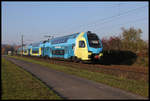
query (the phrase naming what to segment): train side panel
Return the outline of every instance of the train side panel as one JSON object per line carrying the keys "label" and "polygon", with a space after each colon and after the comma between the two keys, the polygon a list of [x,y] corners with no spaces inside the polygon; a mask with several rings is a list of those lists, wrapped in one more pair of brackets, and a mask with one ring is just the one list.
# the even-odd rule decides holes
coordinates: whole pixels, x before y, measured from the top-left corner
{"label": "train side panel", "polygon": [[31,49],[31,53],[30,51],[31,56],[41,56],[41,48],[39,47],[32,47]]}
{"label": "train side panel", "polygon": [[[96,34],[89,31],[87,32],[76,33],[71,35],[60,37],[55,38],[50,40],[44,41],[45,42],[34,43],[28,46],[24,50],[23,54],[26,55],[37,56],[41,56],[45,57],[54,58],[54,57],[68,59],[70,58],[74,60],[74,59],[85,60],[92,60],[93,58],[100,59],[100,58],[102,55],[102,48],[103,50],[102,44],[100,40]],[[18,49],[18,54],[22,53],[21,52],[21,49]]]}
{"label": "train side panel", "polygon": [[47,43],[43,43],[41,47],[41,51],[42,49],[41,54],[43,57],[51,57],[50,44],[49,42],[45,42]]}
{"label": "train side panel", "polygon": [[30,50],[30,55],[33,56],[41,56],[41,45],[40,47],[41,43],[34,43],[33,42],[32,47]]}
{"label": "train side panel", "polygon": [[[74,53],[76,57],[82,60],[89,60],[88,55],[92,54],[90,53],[88,53],[88,48],[87,43],[84,37],[82,36],[86,33],[83,32],[81,33],[80,34],[77,38],[76,40],[76,44],[75,48]],[[82,47],[82,42],[84,44]]]}
{"label": "train side panel", "polygon": [[23,55],[28,55],[28,51],[27,48],[24,48],[23,51]]}
{"label": "train side panel", "polygon": [[50,49],[51,57],[56,57],[61,58],[68,59],[74,56],[74,49],[75,43],[75,39],[77,35],[78,34],[72,34],[74,35],[65,36],[67,37],[62,37],[55,39],[54,38],[51,42],[50,40]]}

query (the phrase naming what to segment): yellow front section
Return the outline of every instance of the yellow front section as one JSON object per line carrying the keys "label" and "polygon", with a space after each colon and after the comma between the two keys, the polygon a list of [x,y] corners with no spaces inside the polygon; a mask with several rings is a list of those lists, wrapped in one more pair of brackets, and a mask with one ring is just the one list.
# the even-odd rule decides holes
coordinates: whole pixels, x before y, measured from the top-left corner
{"label": "yellow front section", "polygon": [[[91,55],[91,53],[88,53],[88,50],[87,43],[84,37],[83,38],[84,32],[81,32],[77,38],[76,41],[75,52],[74,53],[76,57],[82,60],[90,60],[88,57],[88,55]],[[79,41],[84,41],[85,43],[85,47],[83,48],[79,48]]]}
{"label": "yellow front section", "polygon": [[32,47],[30,53],[32,56],[40,56],[41,54],[41,48],[39,48],[39,53],[32,53]]}
{"label": "yellow front section", "polygon": [[23,55],[28,55],[28,49],[25,53],[23,50]]}

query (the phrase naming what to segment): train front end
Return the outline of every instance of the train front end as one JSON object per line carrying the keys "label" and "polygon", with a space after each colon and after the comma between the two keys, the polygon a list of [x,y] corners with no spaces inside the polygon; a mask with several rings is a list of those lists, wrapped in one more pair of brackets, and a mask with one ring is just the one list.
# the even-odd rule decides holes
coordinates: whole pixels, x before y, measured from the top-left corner
{"label": "train front end", "polygon": [[99,60],[103,55],[102,50],[103,48],[102,43],[98,36],[94,33],[91,33],[89,30],[86,35],[85,33],[85,36],[87,40],[85,41],[87,41],[88,51],[88,58],[91,60]]}
{"label": "train front end", "polygon": [[102,49],[103,49],[101,41],[95,33],[91,33],[90,31],[86,32],[82,32],[77,36],[76,41],[75,49],[74,51],[75,57],[79,59],[80,60],[86,61],[91,60],[99,60],[103,54],[102,53]]}

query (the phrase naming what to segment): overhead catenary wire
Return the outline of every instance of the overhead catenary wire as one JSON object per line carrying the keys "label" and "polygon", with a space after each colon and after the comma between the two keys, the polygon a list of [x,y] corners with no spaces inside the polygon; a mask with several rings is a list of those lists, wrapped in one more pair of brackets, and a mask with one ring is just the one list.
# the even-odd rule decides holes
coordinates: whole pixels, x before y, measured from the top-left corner
{"label": "overhead catenary wire", "polygon": [[[104,23],[107,23],[107,21],[113,18],[119,17],[123,15],[129,14],[128,13],[132,12],[139,9],[147,7],[147,5],[146,6],[139,7],[134,9],[133,9],[120,13],[118,12],[118,14],[117,15],[113,15],[114,16],[106,17],[106,18],[98,19],[98,20],[89,23],[84,25],[79,25],[79,26],[77,26],[77,29],[79,27],[79,28],[82,28],[84,26],[86,27],[86,26],[94,26],[94,24],[99,23],[99,24],[104,24]],[[120,7],[121,3],[116,3],[117,4],[111,5],[112,7],[117,6]],[[67,33],[69,29],[72,29],[72,28],[70,28],[68,29],[68,28],[65,28],[67,30]],[[66,33],[62,33],[62,34],[66,34]],[[101,21],[99,22],[99,20]],[[104,20],[105,22],[103,22]],[[73,29],[75,29],[75,27]],[[124,4],[124,3],[123,3]],[[93,24],[93,25],[92,25]],[[68,33],[69,34],[69,33]],[[60,35],[60,34],[59,35]]]}
{"label": "overhead catenary wire", "polygon": [[[74,27],[75,30],[75,28],[79,28],[80,27],[81,28],[83,26],[90,26],[88,25],[99,23],[100,24],[102,24],[97,21],[99,21],[103,23],[105,23],[101,21],[107,21],[109,19],[122,16],[122,15],[126,15],[127,14],[135,11],[139,9],[141,9],[149,6],[146,6],[148,5],[144,6],[133,9],[123,12],[118,15],[118,14],[104,18],[100,19],[97,20],[87,24],[81,25]],[[74,29],[72,28],[68,28],[70,29]],[[67,29],[67,30],[68,30],[68,29]]]}
{"label": "overhead catenary wire", "polygon": [[[134,22],[138,23],[138,22],[147,20],[147,17],[143,17],[145,18],[141,18],[134,20],[127,21],[126,23],[121,23],[116,25],[110,26],[106,26],[98,27],[99,28],[104,29],[105,28],[109,28],[109,30],[111,26],[111,28],[111,29],[117,26],[124,25],[130,23],[130,24]],[[97,29],[92,29],[95,30]]]}
{"label": "overhead catenary wire", "polygon": [[[112,28],[120,26],[120,25],[128,25],[128,24],[133,24],[133,23],[136,24],[136,23],[139,23],[139,22],[146,21],[146,17],[143,18],[137,19],[136,20],[129,21],[127,23],[122,23],[115,26],[107,26],[107,27],[99,28],[100,29],[108,28],[109,30],[112,29]],[[115,34],[114,32],[116,29],[111,31],[111,32],[108,32],[106,33],[106,32],[104,32],[101,30],[101,32],[96,31],[96,29],[92,31],[96,31],[97,33],[105,35],[105,37],[107,36],[108,33],[112,33],[111,36],[112,34]],[[121,29],[121,27],[118,28]],[[118,32],[118,29],[117,29]],[[133,27],[133,26],[132,26]],[[116,34],[117,34],[117,33]],[[118,33],[119,34],[119,33]],[[104,37],[104,36],[103,37]]]}
{"label": "overhead catenary wire", "polygon": [[[94,26],[93,30],[98,28],[104,28],[108,26],[104,26],[104,24],[107,24],[111,22],[116,21],[116,20],[112,19],[111,20],[108,20],[99,24],[101,24],[100,27],[99,26]],[[141,18],[139,18],[139,21]],[[102,24],[103,26],[101,26]],[[115,25],[113,25],[114,27]],[[117,20],[119,20],[117,19]],[[145,17],[146,18],[146,17]],[[131,20],[132,21],[132,20]],[[128,21],[127,22],[128,22]]]}
{"label": "overhead catenary wire", "polygon": [[[110,19],[119,17],[124,15],[128,15],[129,13],[139,10],[137,9],[141,9],[146,7],[148,6],[141,6],[143,7],[134,8],[136,9],[131,9],[127,11],[120,13],[120,12],[116,15],[115,15],[108,17],[100,19],[97,20],[92,22],[85,25],[85,27],[93,24],[98,24],[96,23],[100,24],[103,24],[108,22],[109,21],[110,23]],[[120,5],[121,4],[117,4],[115,5]],[[77,26],[80,27],[81,25]],[[101,20],[100,21],[100,22],[97,21]],[[66,30],[68,30],[67,27]],[[67,33],[62,33],[65,34]],[[120,6],[118,6],[118,7],[119,7]],[[112,21],[113,21],[113,20],[112,19]],[[104,23],[104,21],[105,21],[105,22]],[[82,26],[83,26],[84,25],[82,25]],[[113,27],[114,27],[114,26],[113,25]],[[93,30],[94,30],[94,29],[93,28]],[[56,35],[56,34],[55,33],[55,35]],[[60,34],[59,33],[59,35],[60,35]]]}
{"label": "overhead catenary wire", "polygon": [[[116,6],[123,4],[121,5],[126,4],[128,3],[115,3],[117,4],[109,5],[110,10],[111,9],[115,7],[118,7]],[[66,28],[68,28],[68,24],[67,26],[64,27]],[[102,5],[99,5],[100,8]],[[72,29],[71,27],[70,29]],[[104,6],[104,5],[103,4],[103,6]],[[106,6],[106,5],[105,4],[105,6]],[[70,25],[69,26],[70,28]],[[67,30],[68,30],[69,29],[67,29]]]}
{"label": "overhead catenary wire", "polygon": [[[132,11],[133,12],[136,10],[147,7],[148,6],[145,6],[141,7],[127,11],[128,12],[120,13],[118,16],[118,14],[110,17],[107,19],[102,20],[105,21],[105,22],[100,21],[102,22],[100,23],[97,21],[95,24],[97,23],[102,25],[103,24],[107,23],[108,22],[110,22],[110,20],[110,19],[123,16],[124,15],[129,15],[130,12],[130,15]],[[111,20],[111,21],[115,21],[113,20]]]}
{"label": "overhead catenary wire", "polygon": [[[73,4],[68,4],[70,3],[66,4],[66,2],[64,5],[64,2],[59,2],[55,3],[48,3],[44,4],[46,3],[42,4],[40,3],[41,4],[35,3],[29,4],[25,4],[25,3],[21,5],[31,6],[48,6],[46,5],[53,7],[53,6],[58,7],[56,6],[63,7],[71,7],[69,6],[74,7],[90,7],[88,6],[92,7],[90,6],[96,6],[101,7],[99,6],[104,6],[107,7],[105,6],[112,7],[113,7],[119,4],[118,3],[117,1],[115,4],[111,4],[107,3],[108,4],[104,3],[106,4],[101,3],[97,3],[91,4],[92,2],[90,4],[86,2],[80,2],[80,4],[75,3]],[[126,2],[121,2],[124,4],[129,4]],[[18,4],[20,5],[22,4]],[[82,3],[82,4],[81,5],[81,3]]]}

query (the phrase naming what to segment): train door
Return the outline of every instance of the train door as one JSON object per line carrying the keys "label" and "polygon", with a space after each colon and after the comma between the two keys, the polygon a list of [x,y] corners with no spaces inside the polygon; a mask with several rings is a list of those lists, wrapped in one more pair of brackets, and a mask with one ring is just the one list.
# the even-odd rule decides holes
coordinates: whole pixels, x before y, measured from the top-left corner
{"label": "train door", "polygon": [[44,50],[45,52],[44,47],[42,47],[42,53],[41,51],[42,55],[43,57],[44,55]]}
{"label": "train door", "polygon": [[30,49],[28,49],[28,54],[30,57]]}
{"label": "train door", "polygon": [[66,46],[65,45],[64,52],[64,58],[67,58],[69,55],[69,48]]}
{"label": "train door", "polygon": [[88,60],[88,51],[85,39],[80,39],[82,40],[77,41],[77,45],[75,51],[75,56],[78,56],[76,57],[82,60]]}
{"label": "train door", "polygon": [[43,56],[43,47],[41,47],[41,56]]}

